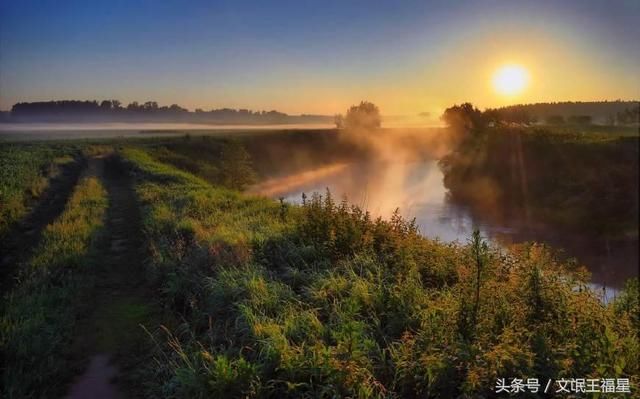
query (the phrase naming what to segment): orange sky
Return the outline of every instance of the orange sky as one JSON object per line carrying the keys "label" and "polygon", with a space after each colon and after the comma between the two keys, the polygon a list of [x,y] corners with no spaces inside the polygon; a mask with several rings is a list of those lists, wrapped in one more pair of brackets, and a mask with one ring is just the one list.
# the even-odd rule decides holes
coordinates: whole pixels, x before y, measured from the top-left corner
{"label": "orange sky", "polygon": [[[640,99],[640,1],[553,0],[541,1],[444,0],[362,3],[337,1],[286,4],[255,1],[241,4],[225,0],[217,2],[195,1],[187,8],[182,2],[168,0],[160,5],[134,0],[127,2],[4,2],[0,11],[0,109],[10,109],[15,102],[61,99],[118,99],[124,102],[153,100],[164,105],[176,103],[193,110],[228,107],[300,113],[332,114],[345,111],[349,106],[364,99],[378,104],[384,115],[415,115],[423,111],[437,114],[451,104],[469,101],[482,108],[516,103],[632,99]],[[502,96],[490,85],[493,72],[505,64],[519,64],[531,75],[528,87],[517,96]]]}

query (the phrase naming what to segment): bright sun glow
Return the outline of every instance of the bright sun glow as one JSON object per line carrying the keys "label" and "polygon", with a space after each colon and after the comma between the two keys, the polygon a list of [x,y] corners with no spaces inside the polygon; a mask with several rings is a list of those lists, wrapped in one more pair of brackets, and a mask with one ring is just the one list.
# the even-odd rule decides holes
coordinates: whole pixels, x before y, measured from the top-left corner
{"label": "bright sun glow", "polygon": [[500,94],[510,96],[520,94],[526,87],[529,80],[529,75],[526,69],[520,66],[514,65],[507,65],[498,69],[493,76],[493,85],[495,90]]}

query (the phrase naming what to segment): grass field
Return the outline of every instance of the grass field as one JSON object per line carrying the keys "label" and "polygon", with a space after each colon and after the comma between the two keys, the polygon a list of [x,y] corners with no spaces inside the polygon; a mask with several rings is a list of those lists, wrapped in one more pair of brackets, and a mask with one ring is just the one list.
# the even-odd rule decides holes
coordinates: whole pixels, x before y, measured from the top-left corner
{"label": "grass field", "polygon": [[[638,280],[632,280],[614,301],[606,304],[589,288],[585,270],[554,258],[552,249],[535,243],[517,245],[510,250],[491,246],[477,233],[461,244],[437,242],[421,236],[414,223],[396,215],[388,220],[376,219],[360,208],[333,199],[330,192],[307,197],[299,207],[241,192],[246,185],[262,177],[255,165],[272,162],[275,152],[254,163],[248,139],[182,137],[108,142],[109,146],[79,145],[80,154],[94,165],[115,147],[104,168],[131,176],[125,178],[89,170],[77,185],[62,214],[45,229],[31,256],[20,267],[16,286],[4,296],[0,321],[3,395],[9,398],[57,396],[64,393],[81,363],[76,341],[86,339],[80,335],[95,330],[97,346],[116,352],[132,396],[189,398],[226,397],[423,397],[492,396],[497,378],[629,378],[634,388],[640,383],[640,312]],[[140,208],[140,232],[124,209]],[[590,140],[609,159],[611,141]],[[135,200],[115,195],[116,187],[132,189]],[[120,245],[129,245],[123,259],[117,256]],[[145,343],[139,342],[142,323],[148,335]],[[35,160],[31,146],[24,146],[25,156]],[[125,226],[118,235],[111,230],[104,241],[105,231]],[[300,140],[290,134],[284,141],[289,144]],[[107,278],[111,266],[119,278]],[[108,279],[106,292],[97,279]],[[105,220],[108,215],[117,215],[118,222]],[[132,256],[141,243],[144,251]],[[316,137],[318,147],[327,138]],[[577,140],[564,135],[561,142]]]}
{"label": "grass field", "polygon": [[93,244],[101,231],[107,203],[105,190],[96,178],[84,178],[78,184],[61,216],[45,229],[42,240],[34,251],[34,255],[22,267],[18,286],[4,298],[0,323],[0,344],[3,354],[2,380],[5,397],[10,398],[33,397],[50,397],[62,394],[72,375],[78,372],[69,358],[73,341],[74,326],[84,303],[81,299],[91,290],[91,268]]}
{"label": "grass field", "polygon": [[78,150],[73,145],[21,144],[0,144],[0,237],[4,236],[15,222],[24,217],[31,207],[43,194],[52,179],[59,175],[63,166],[73,162]]}

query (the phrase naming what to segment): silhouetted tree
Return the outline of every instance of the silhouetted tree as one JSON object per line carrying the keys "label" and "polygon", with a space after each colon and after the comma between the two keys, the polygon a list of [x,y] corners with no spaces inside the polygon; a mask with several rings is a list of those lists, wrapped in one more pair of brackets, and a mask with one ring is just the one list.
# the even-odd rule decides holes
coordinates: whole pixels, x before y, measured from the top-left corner
{"label": "silhouetted tree", "polygon": [[464,103],[460,105],[455,105],[445,110],[441,118],[448,126],[458,131],[464,131],[468,132],[481,130],[486,125],[486,121],[481,111],[473,106],[471,103]]}
{"label": "silhouetted tree", "polygon": [[148,101],[144,103],[143,108],[146,111],[153,111],[158,109],[158,105],[157,102],[153,101]]}
{"label": "silhouetted tree", "polygon": [[[48,122],[99,121],[103,120],[114,121],[185,121],[219,123],[253,123],[260,124],[283,123],[328,123],[332,121],[346,128],[349,122],[358,127],[362,121],[360,116],[365,115],[364,122],[369,127],[380,126],[380,118],[375,105],[365,102],[350,108],[352,120],[321,115],[306,115],[292,116],[273,110],[272,111],[222,108],[209,110],[198,109],[193,113],[175,104],[168,106],[160,106],[154,101],[147,101],[142,104],[134,101],[124,107],[119,100],[88,101],[70,100],[57,100],[51,101],[18,103],[13,106],[9,116],[4,116],[4,121],[35,121]],[[559,115],[567,120],[570,115],[589,116],[594,120],[611,124],[611,116],[615,116],[615,123],[623,125],[640,123],[640,104],[636,101],[618,101],[540,103],[516,105],[493,109],[488,109],[481,113],[484,118],[479,118],[474,106],[464,104],[451,108],[451,111],[462,111],[463,119],[453,118],[446,123],[456,120],[455,126],[472,126],[476,129],[489,125],[497,125],[505,123],[530,124],[538,119],[548,121],[551,116]]]}
{"label": "silhouetted tree", "polygon": [[504,122],[498,109],[488,109],[483,112],[483,124],[490,125],[494,125],[492,126],[498,125]]}
{"label": "silhouetted tree", "polygon": [[168,110],[174,113],[177,113],[188,112],[188,110],[183,108],[176,104],[172,104],[169,108],[168,106]]}
{"label": "silhouetted tree", "polygon": [[121,102],[116,100],[90,101],[62,100],[40,102],[18,103],[13,106],[9,116],[2,119],[4,120],[50,122],[95,121],[183,121],[219,123],[252,123],[261,124],[284,123],[326,123],[330,121],[331,116],[317,115],[306,115],[292,116],[274,110],[270,111],[254,111],[247,109],[234,109],[226,108],[207,111],[200,109],[193,113],[175,103],[169,106],[160,106],[154,101],[147,101],[142,104],[134,101],[123,108]]}
{"label": "silhouetted tree", "polygon": [[[518,115],[521,111],[529,116],[529,123],[537,119],[547,121],[549,117],[558,115],[563,117],[567,121],[570,115],[577,115],[590,116],[595,120],[606,121],[610,115],[619,115],[627,109],[639,108],[640,104],[636,101],[617,101],[567,102],[556,102],[513,105],[497,109],[505,115]],[[518,119],[517,123],[528,123]]]}
{"label": "silhouetted tree", "polygon": [[353,130],[371,130],[379,128],[381,125],[381,118],[379,108],[373,103],[366,101],[360,101],[362,102],[358,105],[351,106],[347,112],[344,121],[344,127]]}
{"label": "silhouetted tree", "polygon": [[483,112],[484,119],[484,123],[489,124],[489,123],[496,124],[529,124],[535,121],[535,120],[525,108],[517,107],[503,107],[505,108],[488,109]]}

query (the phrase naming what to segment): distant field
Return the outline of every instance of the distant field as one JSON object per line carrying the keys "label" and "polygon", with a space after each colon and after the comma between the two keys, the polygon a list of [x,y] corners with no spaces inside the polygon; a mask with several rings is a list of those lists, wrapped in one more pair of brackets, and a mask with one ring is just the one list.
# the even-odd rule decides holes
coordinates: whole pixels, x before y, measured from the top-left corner
{"label": "distant field", "polygon": [[28,123],[0,123],[0,142],[5,141],[59,140],[96,139],[127,138],[134,138],[140,135],[149,136],[159,136],[192,134],[193,135],[224,135],[241,133],[259,133],[265,131],[300,130],[306,130],[329,129],[335,126],[324,124],[294,124],[272,125],[212,125],[180,123],[105,123],[101,124],[81,123],[58,124]]}

